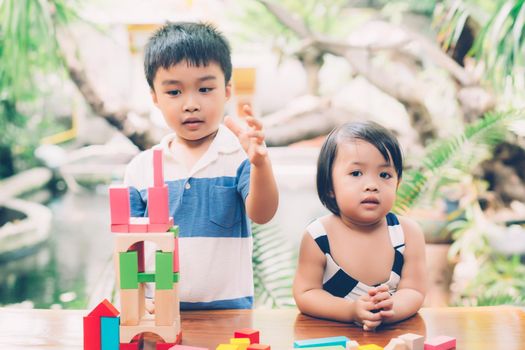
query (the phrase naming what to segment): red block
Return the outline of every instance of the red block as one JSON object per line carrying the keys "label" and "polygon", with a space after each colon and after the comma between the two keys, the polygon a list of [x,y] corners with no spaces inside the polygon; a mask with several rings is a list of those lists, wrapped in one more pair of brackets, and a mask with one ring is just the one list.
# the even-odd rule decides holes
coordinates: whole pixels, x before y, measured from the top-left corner
{"label": "red block", "polygon": [[129,225],[125,224],[125,225],[120,224],[116,225],[111,224],[111,232],[116,233],[128,233],[129,231]]}
{"label": "red block", "polygon": [[234,338],[249,338],[250,340],[250,344],[258,344],[259,342],[259,331],[254,329],[246,328],[244,329],[241,329],[234,332]]}
{"label": "red block", "polygon": [[138,242],[133,244],[128,250],[129,251],[137,251],[138,259],[138,272],[145,272],[145,268],[144,249],[144,241],[140,242]]}
{"label": "red block", "polygon": [[168,194],[168,187],[165,185],[161,187],[152,187],[148,188],[148,212],[150,224],[164,224],[169,223],[169,217]]}
{"label": "red block", "polygon": [[120,186],[111,186],[109,190],[110,200],[111,222],[112,225],[120,225],[129,223],[130,212],[129,191],[128,187]]}
{"label": "red block", "polygon": [[105,299],[95,307],[88,315],[90,317],[98,317],[96,318],[105,317],[114,317],[118,316],[120,312],[106,299]]}
{"label": "red block", "polygon": [[84,350],[101,350],[101,335],[100,322],[100,318],[96,316],[84,316],[83,322]]}
{"label": "red block", "polygon": [[160,224],[148,224],[148,232],[167,232],[172,226],[173,228],[173,218],[171,217],[169,217],[168,223]]}
{"label": "red block", "polygon": [[168,350],[172,348],[174,346],[178,344],[174,343],[161,343],[157,342],[156,345],[156,350]]}
{"label": "red block", "polygon": [[210,350],[207,348],[197,347],[182,345],[176,345],[169,349],[170,350]]}
{"label": "red block", "polygon": [[138,342],[134,342],[132,343],[120,343],[119,348],[119,350],[139,350],[139,344]]}
{"label": "red block", "polygon": [[160,187],[164,186],[163,167],[163,153],[162,149],[153,149],[153,159],[154,181],[154,187]]}
{"label": "red block", "polygon": [[145,217],[131,217],[130,220],[129,228],[128,232],[133,233],[146,233],[148,228],[149,220],[149,218]]}
{"label": "red block", "polygon": [[271,350],[271,349],[270,345],[260,344],[252,344],[246,349],[249,350]]}
{"label": "red block", "polygon": [[452,337],[446,336],[438,336],[424,342],[424,349],[427,350],[447,350],[454,349],[456,346],[456,339]]}
{"label": "red block", "polygon": [[178,238],[174,238],[174,242],[173,261],[173,272],[179,272],[179,251]]}

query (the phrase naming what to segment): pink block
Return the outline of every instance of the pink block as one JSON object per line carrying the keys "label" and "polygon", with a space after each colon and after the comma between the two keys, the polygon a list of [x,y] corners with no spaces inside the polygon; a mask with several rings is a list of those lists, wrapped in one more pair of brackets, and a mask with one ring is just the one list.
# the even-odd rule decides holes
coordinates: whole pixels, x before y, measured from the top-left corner
{"label": "pink block", "polygon": [[161,343],[157,342],[156,345],[156,350],[168,350],[172,348],[177,343]]}
{"label": "pink block", "polygon": [[447,350],[454,349],[456,346],[456,339],[452,337],[446,336],[438,336],[425,341],[424,345],[424,349],[427,350]]}
{"label": "pink block", "polygon": [[139,350],[139,343],[137,342],[133,342],[135,343],[120,343],[119,348],[119,350]]}
{"label": "pink block", "polygon": [[130,212],[129,191],[128,187],[118,186],[111,186],[109,190],[110,199],[111,221],[111,225],[125,224],[129,223]]}
{"label": "pink block", "polygon": [[178,242],[178,238],[174,238],[174,242],[173,261],[173,272],[179,272],[179,255]]}
{"label": "pink block", "polygon": [[125,233],[129,232],[129,225],[125,224],[125,225],[118,224],[120,225],[111,225],[111,232],[116,233]]}
{"label": "pink block", "polygon": [[208,348],[196,347],[184,345],[176,345],[172,347],[168,350],[209,350]]}
{"label": "pink block", "polygon": [[153,159],[154,181],[154,187],[160,187],[164,186],[163,167],[163,154],[162,149],[154,149],[153,152]]}
{"label": "pink block", "polygon": [[152,187],[148,188],[148,212],[150,224],[164,224],[169,223],[168,191],[168,187],[165,185],[161,187]]}
{"label": "pink block", "polygon": [[129,231],[127,232],[134,233],[143,233],[147,232],[149,222],[149,218],[145,217],[132,217],[130,218]]}

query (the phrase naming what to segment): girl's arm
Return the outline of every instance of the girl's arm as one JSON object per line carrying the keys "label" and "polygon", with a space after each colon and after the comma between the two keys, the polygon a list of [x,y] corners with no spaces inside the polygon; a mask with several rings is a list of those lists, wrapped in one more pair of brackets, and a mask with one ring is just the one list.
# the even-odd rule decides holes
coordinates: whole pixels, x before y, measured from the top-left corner
{"label": "girl's arm", "polygon": [[322,281],[324,270],[326,263],[326,258],[313,239],[307,231],[304,235],[301,243],[298,266],[293,286],[293,294],[298,307],[300,311],[311,316],[343,322],[350,322],[357,321],[362,322],[363,318],[374,320],[379,320],[380,316],[369,311],[374,308],[373,302],[364,300],[354,301],[334,296],[322,289]]}
{"label": "girl's arm", "polygon": [[[403,228],[405,235],[405,240],[404,263],[402,271],[401,279],[396,292],[391,298],[393,302],[393,314],[383,318],[383,323],[391,323],[403,320],[415,314],[421,307],[425,298],[426,290],[426,279],[425,244],[423,232],[417,223],[407,218],[400,218],[400,222]],[[377,306],[381,306],[380,302]]]}

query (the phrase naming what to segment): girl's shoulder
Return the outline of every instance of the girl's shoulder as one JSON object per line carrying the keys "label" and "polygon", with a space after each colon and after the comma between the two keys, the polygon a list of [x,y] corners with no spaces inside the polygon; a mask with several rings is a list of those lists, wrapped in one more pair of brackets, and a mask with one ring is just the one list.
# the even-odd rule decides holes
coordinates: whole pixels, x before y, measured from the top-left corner
{"label": "girl's shoulder", "polygon": [[418,223],[413,219],[409,217],[398,215],[396,215],[402,228],[405,237],[405,241],[409,242],[411,241],[424,239],[423,231]]}

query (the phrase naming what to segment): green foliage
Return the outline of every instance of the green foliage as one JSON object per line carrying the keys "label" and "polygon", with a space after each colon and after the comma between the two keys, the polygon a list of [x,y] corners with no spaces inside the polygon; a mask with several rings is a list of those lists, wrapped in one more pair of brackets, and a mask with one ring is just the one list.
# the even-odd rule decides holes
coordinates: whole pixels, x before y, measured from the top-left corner
{"label": "green foliage", "polygon": [[448,1],[436,11],[435,20],[440,30],[440,36],[444,39],[443,44],[445,50],[455,45],[465,27],[468,19],[480,27],[470,54],[484,64],[487,79],[493,82],[497,88],[503,89],[510,80],[515,87],[524,87],[525,80],[525,0],[504,0],[492,1],[471,0],[453,1]]}
{"label": "green foliage", "polygon": [[295,304],[292,294],[292,283],[295,272],[295,267],[294,265],[295,257],[291,249],[276,225],[262,225],[252,224],[253,242],[253,265],[255,296],[255,305],[274,308],[293,307]]}
{"label": "green foliage", "polygon": [[463,175],[471,173],[479,163],[489,157],[491,149],[505,138],[508,128],[508,124],[520,116],[516,113],[496,113],[489,113],[477,121],[465,127],[464,131],[458,135],[438,140],[427,147],[425,154],[418,167],[406,172],[399,189],[394,211],[400,213],[405,213],[425,197],[436,198],[442,186],[459,181]]}

